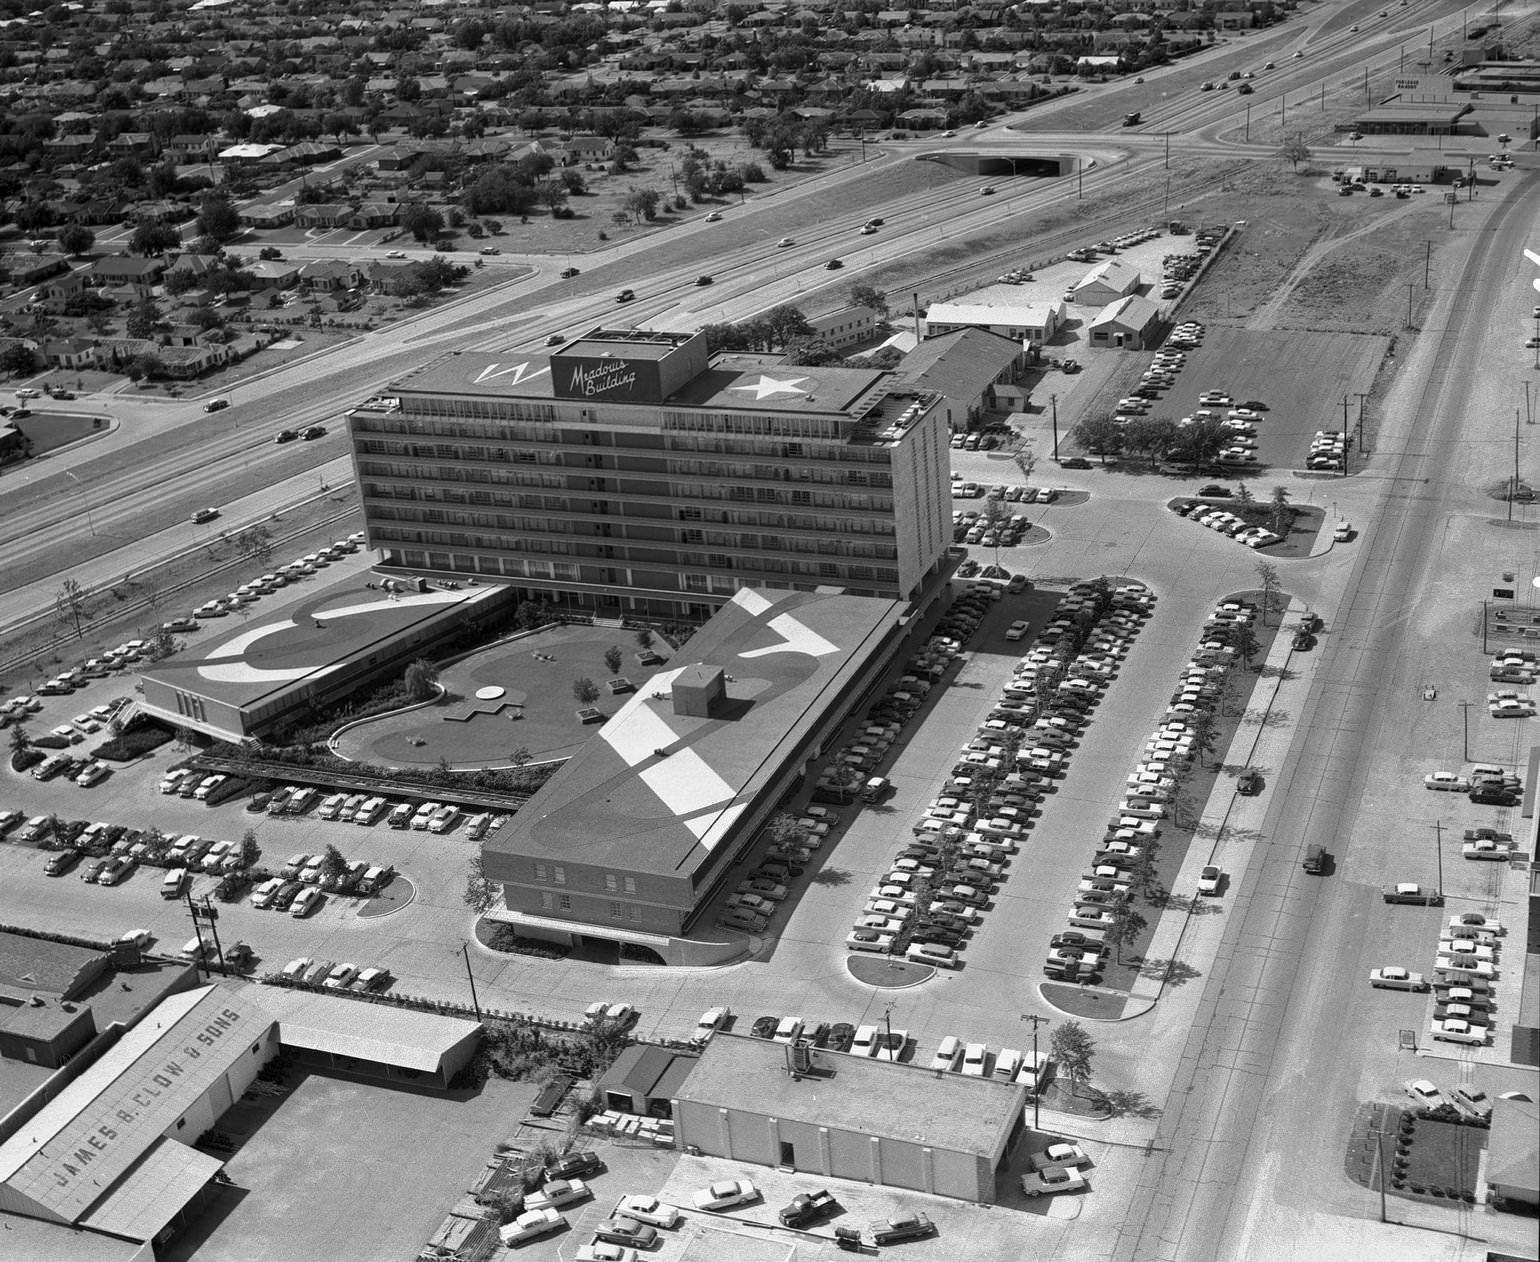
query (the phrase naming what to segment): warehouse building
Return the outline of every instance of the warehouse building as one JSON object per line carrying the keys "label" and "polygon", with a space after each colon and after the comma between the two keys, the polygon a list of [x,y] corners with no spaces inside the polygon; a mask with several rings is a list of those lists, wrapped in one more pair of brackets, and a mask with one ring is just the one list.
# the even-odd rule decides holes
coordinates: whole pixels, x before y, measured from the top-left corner
{"label": "warehouse building", "polygon": [[996,1175],[1024,1127],[1025,1087],[952,1073],[935,1073],[913,1066],[719,1032],[704,1049],[673,1098],[676,1141],[681,1148],[705,1155],[990,1204],[996,1200]]}
{"label": "warehouse building", "polygon": [[170,996],[123,1034],[100,1057],[56,1091],[38,1092],[6,1116],[0,1138],[0,1215],[7,1227],[7,1242],[23,1237],[32,1242],[16,1257],[154,1257],[153,1248],[198,1213],[223,1162],[191,1146],[240,1097],[279,1046],[277,1021],[254,1002],[218,986],[205,986]]}
{"label": "warehouse building", "polygon": [[767,819],[826,749],[849,713],[867,697],[900,647],[912,607],[907,603],[844,594],[741,590],[687,643],[668,668],[653,676],[506,824],[482,844],[483,873],[501,887],[505,906],[487,915],[513,924],[522,935],[594,947],[624,943],[649,948],[669,964],[705,964],[735,957],[745,949],[743,934],[697,923]]}
{"label": "warehouse building", "polygon": [[926,339],[905,357],[899,368],[905,379],[918,388],[942,396],[944,419],[951,432],[964,432],[993,410],[1024,410],[1030,394],[1024,382],[1029,370],[1029,355],[1019,341],[974,327]]}
{"label": "warehouse building", "polygon": [[966,301],[932,303],[925,315],[925,337],[929,339],[966,329],[986,331],[1022,344],[1041,347],[1053,338],[1064,322],[1063,302],[1024,302],[1015,294],[1002,294],[989,288],[969,296]]}
{"label": "warehouse building", "polygon": [[638,614],[702,620],[742,587],[811,591],[833,585],[860,595],[907,600],[936,574],[951,538],[947,435],[936,397],[916,390],[891,372],[843,367],[766,367],[761,357],[708,352],[704,335],[597,328],[547,356],[467,353],[442,356],[395,382],[383,399],[353,410],[348,421],[368,537],[388,568],[443,577],[473,576],[511,584],[520,598],[542,599],[607,616]]}

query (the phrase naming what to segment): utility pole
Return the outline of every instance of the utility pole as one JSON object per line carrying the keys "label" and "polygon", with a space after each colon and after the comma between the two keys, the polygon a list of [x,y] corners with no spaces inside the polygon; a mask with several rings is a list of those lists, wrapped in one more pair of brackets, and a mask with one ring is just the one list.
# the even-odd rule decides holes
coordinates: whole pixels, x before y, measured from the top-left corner
{"label": "utility pole", "polygon": [[1475,704],[1468,700],[1463,700],[1455,703],[1457,707],[1462,708],[1462,722],[1463,730],[1462,749],[1464,760],[1468,762],[1471,760],[1468,748],[1468,716],[1470,707]]}
{"label": "utility pole", "polygon": [[1372,1128],[1367,1132],[1376,1139],[1378,1160],[1377,1169],[1380,1198],[1380,1220],[1382,1224],[1388,1222],[1387,1209],[1387,1196],[1385,1188],[1385,1183],[1387,1175],[1384,1154],[1384,1142],[1387,1132],[1382,1129]]}
{"label": "utility pole", "polygon": [[199,964],[203,969],[206,976],[211,975],[211,970],[205,953],[198,907],[193,900],[191,879],[188,879],[186,897],[189,913],[192,919],[199,950]]}
{"label": "utility pole", "polygon": [[1431,240],[1425,241],[1425,263],[1424,286],[1425,291],[1430,288],[1431,245]]}
{"label": "utility pole", "polygon": [[217,911],[213,906],[209,895],[205,894],[204,899],[204,915],[208,922],[221,972],[228,975],[229,970],[226,964],[217,931]]}
{"label": "utility pole", "polygon": [[1408,283],[1408,304],[1405,322],[1405,327],[1409,329],[1412,327],[1413,295],[1414,283]]}
{"label": "utility pole", "polygon": [[478,1022],[482,1021],[482,1015],[479,1004],[474,978],[469,961],[468,952],[468,944],[462,943],[462,955],[465,962],[474,1011]]}
{"label": "utility pole", "polygon": [[1249,143],[1249,127],[1251,108],[1249,101],[1246,108],[1246,118],[1245,125],[1244,142]]}
{"label": "utility pole", "polygon": [[1442,851],[1441,844],[1442,840],[1441,827],[1441,821],[1435,821],[1434,827],[1435,833],[1435,850],[1437,877],[1437,893],[1441,899],[1443,894],[1442,883]]}
{"label": "utility pole", "polygon": [[1508,501],[1508,519],[1511,523],[1513,516],[1513,505],[1516,498],[1520,482],[1520,413],[1516,407],[1515,412],[1514,443],[1514,460],[1512,484]]}
{"label": "utility pole", "polygon": [[1022,1014],[1020,1019],[1032,1023],[1033,1087],[1033,1130],[1040,1129],[1039,1119],[1040,1075],[1040,1062],[1038,1050],[1038,1026],[1050,1023],[1050,1019],[1036,1014]]}
{"label": "utility pole", "polygon": [[1059,440],[1057,423],[1056,394],[1050,394],[1052,432],[1053,438],[1052,458],[1057,460]]}
{"label": "utility pole", "polygon": [[1170,132],[1166,130],[1163,134],[1165,144],[1165,148],[1163,166],[1164,169],[1169,169],[1170,137]]}
{"label": "utility pole", "polygon": [[1359,404],[1357,431],[1357,446],[1361,459],[1363,454],[1363,430],[1365,402],[1368,395],[1361,392],[1354,392]]}
{"label": "utility pole", "polygon": [[[891,1002],[885,1005],[884,1016],[886,1031],[886,1039],[885,1048],[892,1050]],[[892,1060],[897,1061],[897,1056],[895,1053]]]}

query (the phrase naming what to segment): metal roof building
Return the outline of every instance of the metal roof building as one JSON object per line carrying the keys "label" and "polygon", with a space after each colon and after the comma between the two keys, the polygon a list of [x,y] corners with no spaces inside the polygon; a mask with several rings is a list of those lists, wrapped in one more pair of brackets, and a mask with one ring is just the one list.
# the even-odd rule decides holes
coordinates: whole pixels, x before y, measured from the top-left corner
{"label": "metal roof building", "polygon": [[242,1093],[279,1046],[274,1018],[256,1004],[214,985],[171,995],[52,1098],[40,1097],[8,1115],[0,1145],[0,1212],[143,1244],[164,1236],[200,1197],[223,1162],[190,1146]]}

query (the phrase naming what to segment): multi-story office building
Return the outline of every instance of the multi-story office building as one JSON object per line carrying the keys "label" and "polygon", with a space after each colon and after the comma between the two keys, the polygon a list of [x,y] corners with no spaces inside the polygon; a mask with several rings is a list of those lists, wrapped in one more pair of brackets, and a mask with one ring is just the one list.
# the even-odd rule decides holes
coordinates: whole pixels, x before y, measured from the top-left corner
{"label": "multi-story office building", "polygon": [[407,375],[348,418],[370,545],[382,552],[383,564],[415,575],[482,576],[508,583],[525,596],[598,612],[703,618],[742,587],[843,591],[901,600],[917,594],[951,542],[947,431],[940,396],[904,384],[897,374],[865,369],[785,366],[759,356],[708,353],[703,335],[598,329],[547,355],[448,354]]}

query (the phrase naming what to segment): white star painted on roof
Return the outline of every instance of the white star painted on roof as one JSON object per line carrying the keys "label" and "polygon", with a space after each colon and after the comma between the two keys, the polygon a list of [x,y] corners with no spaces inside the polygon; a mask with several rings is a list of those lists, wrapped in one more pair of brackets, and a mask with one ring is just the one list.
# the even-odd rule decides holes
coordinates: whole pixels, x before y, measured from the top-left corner
{"label": "white star painted on roof", "polygon": [[762,374],[756,384],[735,386],[728,388],[735,391],[753,392],[755,401],[760,401],[766,398],[784,394],[789,395],[806,393],[800,383],[807,381],[806,377],[790,379],[778,379]]}

